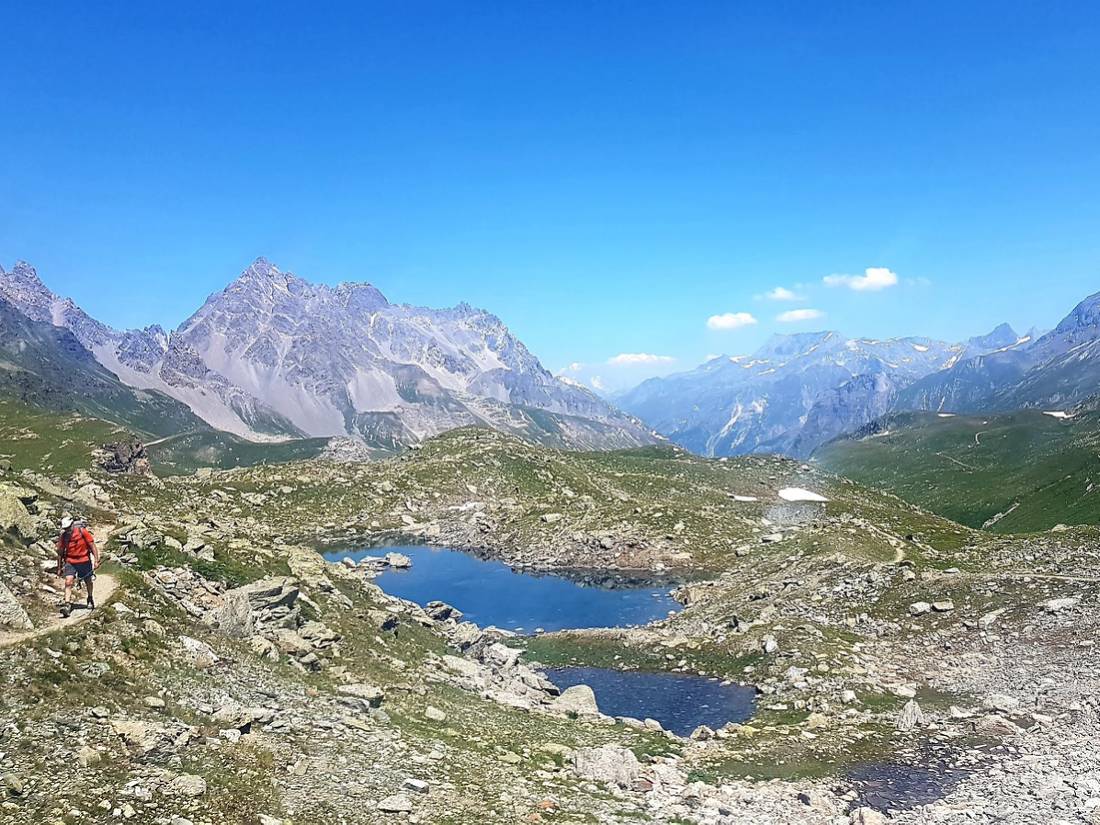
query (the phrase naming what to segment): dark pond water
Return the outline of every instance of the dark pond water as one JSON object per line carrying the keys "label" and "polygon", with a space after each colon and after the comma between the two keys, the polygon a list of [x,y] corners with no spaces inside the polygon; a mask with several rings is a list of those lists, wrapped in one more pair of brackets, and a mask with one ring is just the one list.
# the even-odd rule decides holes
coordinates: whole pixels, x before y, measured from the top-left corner
{"label": "dark pond water", "polygon": [[504,629],[531,632],[537,629],[552,631],[565,629],[640,625],[663,617],[680,606],[668,594],[669,586],[598,586],[553,575],[516,572],[500,561],[485,560],[461,551],[415,546],[371,547],[357,552],[326,552],[325,558],[336,562],[348,556],[357,561],[366,556],[380,556],[391,551],[402,553],[412,559],[412,567],[404,570],[388,569],[374,580],[386,593],[424,605],[433,600],[443,601],[461,610],[465,619],[484,627],[491,625]]}
{"label": "dark pond water", "polygon": [[907,810],[934,802],[943,798],[984,763],[990,761],[989,753],[982,749],[957,750],[951,747],[925,745],[910,749],[903,749],[887,761],[858,765],[847,773],[858,798],[853,807],[865,805],[884,812]]}
{"label": "dark pond water", "polygon": [[706,725],[716,730],[729,722],[741,722],[751,718],[755,704],[755,689],[738,684],[724,685],[715,680],[686,674],[625,671],[584,667],[565,667],[545,670],[546,676],[562,690],[578,684],[585,684],[592,688],[601,712],[611,716],[625,716],[639,719],[652,718],[660,722],[664,728],[682,736],[688,736],[698,725]]}

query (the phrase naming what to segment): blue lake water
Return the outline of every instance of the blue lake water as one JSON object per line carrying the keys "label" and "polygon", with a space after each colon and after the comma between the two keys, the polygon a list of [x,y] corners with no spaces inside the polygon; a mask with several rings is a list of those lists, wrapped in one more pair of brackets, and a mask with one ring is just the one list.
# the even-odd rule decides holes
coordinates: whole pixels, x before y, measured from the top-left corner
{"label": "blue lake water", "polygon": [[592,688],[600,711],[611,716],[625,716],[639,719],[652,718],[660,722],[665,729],[687,737],[698,725],[706,725],[716,730],[729,722],[743,722],[751,717],[755,706],[755,691],[752,687],[735,684],[725,685],[713,679],[687,674],[626,671],[584,667],[564,667],[545,670],[546,677],[562,690],[582,683]]}
{"label": "blue lake water", "polygon": [[325,558],[336,562],[348,556],[357,562],[365,556],[379,556],[391,551],[402,553],[412,559],[412,567],[404,570],[388,569],[374,580],[386,593],[424,605],[433,600],[443,601],[462,611],[464,618],[477,624],[530,633],[539,628],[548,631],[567,629],[640,625],[661,618],[680,607],[669,594],[669,585],[608,587],[578,582],[556,575],[517,572],[498,561],[481,559],[472,554],[454,550],[416,546],[389,546],[369,548],[354,552],[341,551],[325,553]]}

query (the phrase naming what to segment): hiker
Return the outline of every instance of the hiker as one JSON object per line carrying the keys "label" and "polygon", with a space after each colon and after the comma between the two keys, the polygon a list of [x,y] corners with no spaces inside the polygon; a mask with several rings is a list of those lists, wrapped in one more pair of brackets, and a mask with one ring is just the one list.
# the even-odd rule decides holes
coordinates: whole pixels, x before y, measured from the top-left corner
{"label": "hiker", "polygon": [[75,523],[71,517],[65,515],[60,522],[61,535],[58,541],[58,576],[64,576],[64,600],[60,610],[63,616],[68,617],[72,610],[71,602],[73,585],[78,578],[84,583],[87,594],[87,609],[94,609],[93,586],[94,572],[101,561],[93,537],[86,527]]}

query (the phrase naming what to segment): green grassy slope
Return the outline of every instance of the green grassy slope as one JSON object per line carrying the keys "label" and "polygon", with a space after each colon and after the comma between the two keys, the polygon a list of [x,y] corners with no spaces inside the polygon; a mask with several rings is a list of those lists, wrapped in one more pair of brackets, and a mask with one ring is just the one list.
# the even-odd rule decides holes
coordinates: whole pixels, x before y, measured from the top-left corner
{"label": "green grassy slope", "polygon": [[89,418],[77,413],[56,413],[34,408],[20,402],[0,397],[0,457],[11,461],[15,470],[29,469],[39,472],[67,475],[90,468],[93,450],[100,445],[128,437],[129,433],[122,427],[99,419]]}
{"label": "green grassy slope", "polygon": [[206,430],[171,436],[150,444],[148,450],[154,471],[160,474],[188,474],[201,467],[220,469],[310,459],[320,454],[328,444],[328,438],[295,439],[283,442],[253,442],[227,432]]}
{"label": "green grassy slope", "polygon": [[116,376],[101,366],[69,331],[32,321],[7,302],[0,300],[0,396],[53,412],[76,412],[125,425],[140,434],[160,436],[208,427],[183,404],[160,393],[133,389],[121,383]]}
{"label": "green grassy slope", "polygon": [[995,532],[1023,532],[1045,530],[1059,524],[1092,524],[1100,521],[1100,491],[1093,488],[1100,479],[1100,412],[1088,411],[1064,421],[1035,410],[1000,415],[940,417],[934,413],[902,413],[882,421],[877,435],[833,441],[819,449],[814,458],[826,468],[860,482],[893,492],[906,500],[971,527],[984,526]]}

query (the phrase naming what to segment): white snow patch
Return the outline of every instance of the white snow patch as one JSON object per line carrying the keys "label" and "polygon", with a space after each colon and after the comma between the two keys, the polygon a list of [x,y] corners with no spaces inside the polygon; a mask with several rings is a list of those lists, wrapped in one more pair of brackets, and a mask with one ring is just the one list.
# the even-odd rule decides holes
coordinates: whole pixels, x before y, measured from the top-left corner
{"label": "white snow patch", "polygon": [[736,495],[736,494],[732,496],[733,500],[740,502],[754,502],[759,501],[757,497],[752,496]]}
{"label": "white snow patch", "polygon": [[805,501],[812,502],[826,502],[829,500],[821,495],[802,488],[791,487],[779,490],[778,494],[780,498],[786,501],[793,502]]}
{"label": "white snow patch", "polygon": [[955,414],[949,413],[941,413],[943,412],[936,414],[940,418],[950,418],[955,417]]}
{"label": "white snow patch", "polygon": [[929,351],[929,347],[927,346],[916,344],[912,344],[912,348],[918,352],[924,353]]}
{"label": "white snow patch", "polygon": [[1064,411],[1044,411],[1044,415],[1050,416],[1054,418],[1061,419],[1067,419],[1072,418],[1072,414],[1068,413]]}

